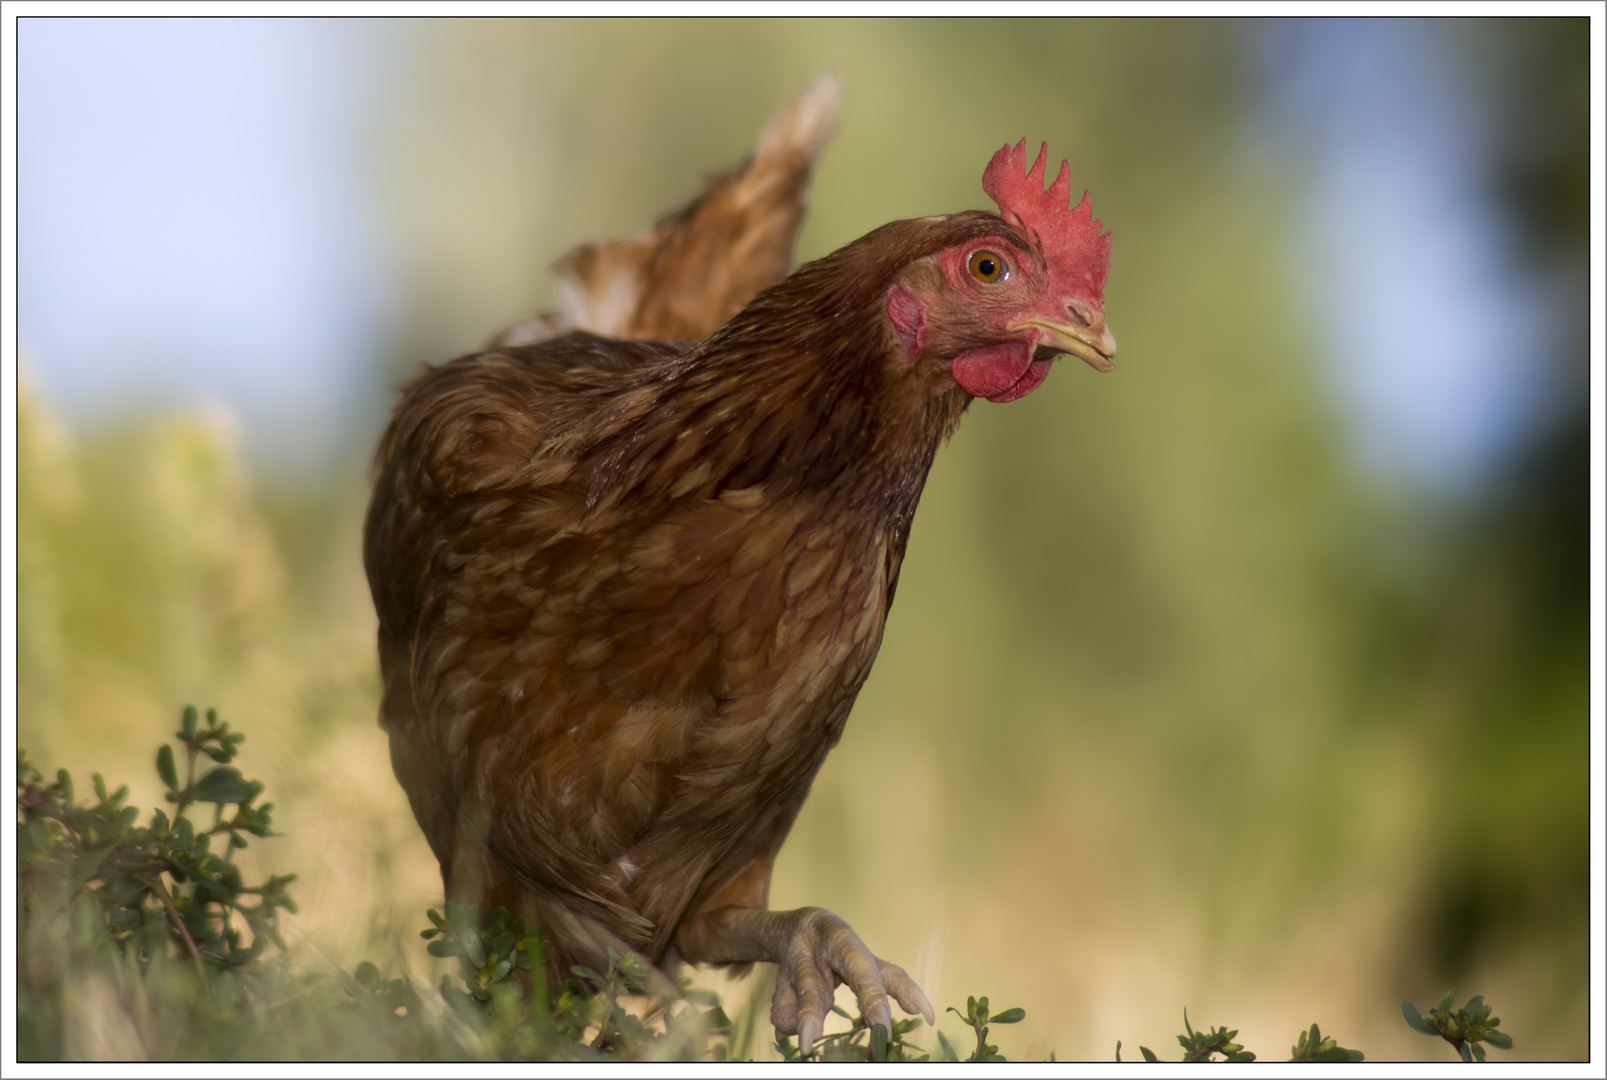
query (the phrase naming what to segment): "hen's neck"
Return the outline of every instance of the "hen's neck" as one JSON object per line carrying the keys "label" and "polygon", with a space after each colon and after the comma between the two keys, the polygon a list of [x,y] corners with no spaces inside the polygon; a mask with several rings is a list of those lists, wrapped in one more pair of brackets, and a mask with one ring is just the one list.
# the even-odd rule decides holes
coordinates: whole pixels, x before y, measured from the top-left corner
{"label": "hen's neck", "polygon": [[896,538],[903,540],[937,448],[951,435],[970,399],[956,384],[935,388],[908,363],[885,311],[888,289],[909,264],[946,247],[1006,226],[996,217],[979,211],[889,224],[797,271],[759,296],[714,334],[645,376],[622,405],[610,433],[595,446],[592,497],[674,498],[758,486],[775,493],[818,492],[889,520]]}

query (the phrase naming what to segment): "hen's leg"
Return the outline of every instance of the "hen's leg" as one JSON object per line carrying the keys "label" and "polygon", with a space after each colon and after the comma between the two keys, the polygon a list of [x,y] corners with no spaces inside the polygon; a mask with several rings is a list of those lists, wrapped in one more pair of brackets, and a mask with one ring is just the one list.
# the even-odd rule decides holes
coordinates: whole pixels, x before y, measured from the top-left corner
{"label": "hen's leg", "polygon": [[676,936],[677,949],[687,960],[718,963],[771,962],[778,964],[778,976],[771,1018],[779,1034],[798,1034],[801,1052],[808,1054],[820,1036],[838,984],[845,983],[854,991],[865,1019],[892,1032],[891,997],[908,1013],[922,1015],[930,1026],[936,1017],[924,993],[900,966],[875,957],[843,919],[822,908],[809,907],[786,911],[767,911],[737,905],[702,911],[683,922]]}

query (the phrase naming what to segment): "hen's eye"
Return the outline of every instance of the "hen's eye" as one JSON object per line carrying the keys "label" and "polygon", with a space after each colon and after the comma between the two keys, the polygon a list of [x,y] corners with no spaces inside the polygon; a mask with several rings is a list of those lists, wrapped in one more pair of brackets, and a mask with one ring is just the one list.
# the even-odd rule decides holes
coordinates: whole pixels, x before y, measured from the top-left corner
{"label": "hen's eye", "polygon": [[1002,257],[990,251],[983,250],[973,253],[968,260],[968,268],[973,277],[985,283],[994,283],[1008,276],[1007,267]]}

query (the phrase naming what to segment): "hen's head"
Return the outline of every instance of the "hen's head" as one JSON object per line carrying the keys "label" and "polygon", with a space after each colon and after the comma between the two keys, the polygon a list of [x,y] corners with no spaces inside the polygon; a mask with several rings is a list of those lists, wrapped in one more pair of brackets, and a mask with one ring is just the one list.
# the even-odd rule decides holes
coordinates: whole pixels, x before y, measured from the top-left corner
{"label": "hen's head", "polygon": [[909,361],[945,364],[954,381],[973,396],[1004,403],[1025,396],[1043,382],[1052,359],[1061,352],[1077,355],[1099,371],[1110,371],[1117,344],[1104,322],[1103,290],[1109,267],[1111,237],[1101,233],[1086,191],[1079,205],[1071,207],[1069,165],[1063,160],[1056,181],[1045,191],[1046,143],[1027,171],[1024,140],[995,154],[983,175],[983,189],[999,205],[1000,215],[963,215],[979,220],[965,240],[913,262],[888,291],[887,314],[904,345]]}

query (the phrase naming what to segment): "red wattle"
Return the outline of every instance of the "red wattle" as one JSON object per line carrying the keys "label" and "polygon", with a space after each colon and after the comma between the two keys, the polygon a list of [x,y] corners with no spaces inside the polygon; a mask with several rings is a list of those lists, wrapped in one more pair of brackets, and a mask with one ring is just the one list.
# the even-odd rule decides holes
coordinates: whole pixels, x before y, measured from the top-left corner
{"label": "red wattle", "polygon": [[1051,360],[1032,360],[1032,346],[1024,341],[990,346],[961,354],[952,362],[951,373],[960,386],[973,396],[1000,403],[1016,400],[1037,388],[1046,378]]}
{"label": "red wattle", "polygon": [[991,396],[988,400],[997,403],[1005,403],[1024,397],[1041,385],[1048,375],[1052,360],[1033,360],[1027,371],[1014,386],[1002,393]]}

